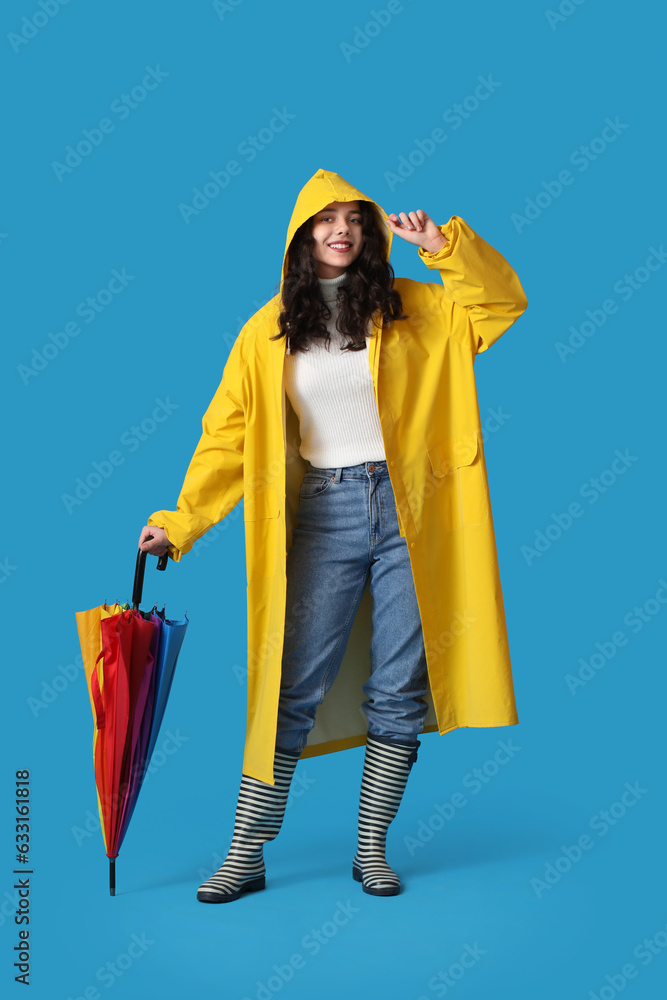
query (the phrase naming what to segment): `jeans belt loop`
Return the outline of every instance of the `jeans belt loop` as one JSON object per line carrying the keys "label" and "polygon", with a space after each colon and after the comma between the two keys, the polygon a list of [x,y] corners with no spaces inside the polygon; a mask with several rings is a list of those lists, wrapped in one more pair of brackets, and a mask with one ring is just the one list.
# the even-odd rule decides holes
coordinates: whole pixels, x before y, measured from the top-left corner
{"label": "jeans belt loop", "polygon": [[337,467],[339,468],[336,468],[335,474],[333,478],[335,483],[340,483],[342,474],[342,467]]}

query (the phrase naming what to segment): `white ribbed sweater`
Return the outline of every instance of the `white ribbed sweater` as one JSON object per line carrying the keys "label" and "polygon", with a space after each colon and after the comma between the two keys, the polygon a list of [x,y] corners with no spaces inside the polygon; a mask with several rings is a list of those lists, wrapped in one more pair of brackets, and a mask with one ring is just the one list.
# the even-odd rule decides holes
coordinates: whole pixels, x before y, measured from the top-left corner
{"label": "white ribbed sweater", "polygon": [[333,313],[326,324],[331,337],[330,351],[321,340],[311,340],[308,351],[285,354],[285,387],[288,398],[299,419],[301,440],[300,455],[317,468],[333,468],[386,459],[377,405],[375,399],[368,355],[370,337],[366,335],[366,349],[361,351],[341,351],[341,346],[347,340],[335,329],[338,287],[345,281],[346,272],[337,278],[330,279],[318,278],[324,299]]}

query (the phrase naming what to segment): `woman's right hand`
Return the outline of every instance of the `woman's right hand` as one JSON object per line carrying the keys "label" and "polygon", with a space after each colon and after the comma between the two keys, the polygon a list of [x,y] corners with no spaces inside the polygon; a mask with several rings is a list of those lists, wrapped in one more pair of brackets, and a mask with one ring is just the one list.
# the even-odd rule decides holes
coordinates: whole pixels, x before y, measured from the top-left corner
{"label": "woman's right hand", "polygon": [[158,557],[167,553],[170,544],[171,544],[164,530],[157,526],[143,526],[140,536],[138,546],[141,551],[152,554]]}

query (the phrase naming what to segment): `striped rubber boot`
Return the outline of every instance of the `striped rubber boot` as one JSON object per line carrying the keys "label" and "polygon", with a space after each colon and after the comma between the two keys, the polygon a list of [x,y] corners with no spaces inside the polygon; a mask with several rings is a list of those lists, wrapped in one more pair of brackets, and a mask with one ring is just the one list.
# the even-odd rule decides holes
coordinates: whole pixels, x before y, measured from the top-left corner
{"label": "striped rubber boot", "polygon": [[410,771],[416,759],[420,741],[376,736],[368,733],[359,806],[358,847],[353,863],[353,879],[362,882],[362,890],[373,895],[385,896],[398,894],[401,888],[400,879],[387,863],[385,857],[386,833],[399,808]]}
{"label": "striped rubber boot", "polygon": [[300,753],[277,749],[274,760],[274,786],[242,774],[232,842],[227,857],[216,873],[199,887],[196,897],[200,902],[221,903],[234,900],[244,893],[265,889],[265,866],[263,858],[263,844],[277,837],[282,824],[292,778]]}

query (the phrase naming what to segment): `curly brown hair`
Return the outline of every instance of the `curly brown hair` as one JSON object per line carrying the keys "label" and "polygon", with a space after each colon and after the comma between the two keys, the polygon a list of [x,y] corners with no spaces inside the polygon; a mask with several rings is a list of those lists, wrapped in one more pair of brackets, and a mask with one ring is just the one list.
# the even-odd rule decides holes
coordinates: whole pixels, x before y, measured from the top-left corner
{"label": "curly brown hair", "polygon": [[[359,200],[362,223],[363,246],[359,256],[347,267],[346,280],[338,289],[338,316],[336,325],[339,332],[350,340],[341,349],[356,351],[366,349],[366,329],[376,310],[380,310],[384,321],[388,326],[392,320],[406,319],[399,292],[393,288],[394,271],[387,258],[387,237],[378,224],[374,208],[370,202]],[[278,318],[279,333],[269,339],[276,340],[289,335],[289,345],[292,353],[298,350],[307,351],[311,340],[320,339],[328,343],[330,338],[325,321],[331,317],[331,311],[322,298],[317,273],[317,262],[313,254],[315,242],[312,236],[314,215],[298,228],[289,246],[288,265],[282,288],[281,312]],[[374,324],[370,336],[376,336]]]}

